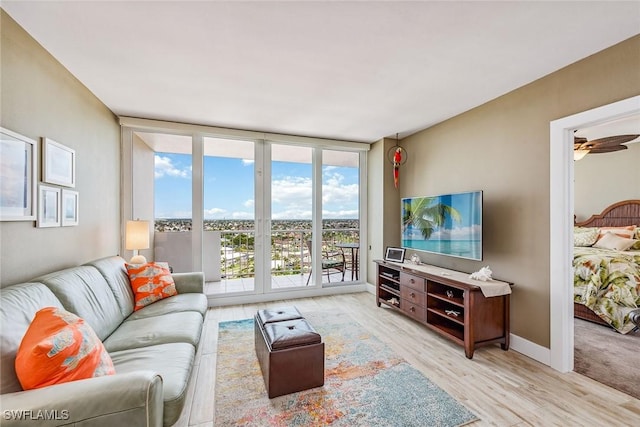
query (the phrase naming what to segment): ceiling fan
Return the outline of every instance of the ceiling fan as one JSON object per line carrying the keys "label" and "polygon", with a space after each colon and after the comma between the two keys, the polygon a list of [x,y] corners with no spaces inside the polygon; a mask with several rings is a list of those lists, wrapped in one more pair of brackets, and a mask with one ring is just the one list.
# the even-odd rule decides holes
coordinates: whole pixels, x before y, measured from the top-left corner
{"label": "ceiling fan", "polygon": [[630,135],[618,135],[600,138],[589,141],[587,138],[574,136],[574,160],[578,160],[582,158],[588,153],[595,154],[613,152],[623,150],[629,148],[624,143],[631,141],[639,137],[640,134]]}

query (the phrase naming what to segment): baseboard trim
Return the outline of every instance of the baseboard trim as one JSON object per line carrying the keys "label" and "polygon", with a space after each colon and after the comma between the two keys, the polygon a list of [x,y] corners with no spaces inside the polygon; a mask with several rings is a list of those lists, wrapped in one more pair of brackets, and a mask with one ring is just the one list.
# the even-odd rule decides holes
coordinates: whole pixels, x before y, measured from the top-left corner
{"label": "baseboard trim", "polygon": [[550,349],[539,345],[514,334],[510,334],[510,349],[526,356],[550,367]]}

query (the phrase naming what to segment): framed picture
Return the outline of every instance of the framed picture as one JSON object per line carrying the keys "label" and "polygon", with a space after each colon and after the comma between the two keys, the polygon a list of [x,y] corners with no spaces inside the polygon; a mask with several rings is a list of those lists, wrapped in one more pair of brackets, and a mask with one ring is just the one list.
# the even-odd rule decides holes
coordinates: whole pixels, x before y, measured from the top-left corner
{"label": "framed picture", "polygon": [[392,247],[388,247],[386,248],[385,259],[386,261],[390,261],[394,262],[403,263],[404,261],[405,253],[405,249],[403,248]]}
{"label": "framed picture", "polygon": [[47,186],[41,184],[39,187],[39,195],[37,227],[41,228],[48,227],[59,227],[61,224],[61,189],[56,187]]}
{"label": "framed picture", "polygon": [[37,159],[38,146],[36,141],[4,128],[0,128],[0,221],[19,221],[26,220],[31,221],[36,220],[37,190]]}
{"label": "framed picture", "polygon": [[74,226],[78,225],[79,219],[78,220],[79,210],[79,193],[76,191],[66,189],[62,189],[62,215],[61,213],[62,226]]}
{"label": "framed picture", "polygon": [[67,187],[75,187],[75,150],[71,149],[48,138],[43,138],[43,181],[50,184],[54,184]]}

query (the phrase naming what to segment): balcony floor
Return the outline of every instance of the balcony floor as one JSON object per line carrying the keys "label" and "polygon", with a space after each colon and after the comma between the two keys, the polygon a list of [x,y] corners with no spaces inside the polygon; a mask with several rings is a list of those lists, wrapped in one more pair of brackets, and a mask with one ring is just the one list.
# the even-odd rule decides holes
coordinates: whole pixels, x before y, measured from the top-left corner
{"label": "balcony floor", "polygon": [[[207,295],[216,295],[229,293],[254,291],[254,284],[255,278],[251,278],[227,279],[219,281],[205,283],[204,292]],[[309,274],[297,274],[272,276],[272,289],[293,288],[305,287]],[[342,281],[342,273],[330,273],[330,283],[333,284],[347,283],[351,276],[349,270],[345,274],[345,282]],[[323,284],[327,283],[327,274],[322,275]]]}

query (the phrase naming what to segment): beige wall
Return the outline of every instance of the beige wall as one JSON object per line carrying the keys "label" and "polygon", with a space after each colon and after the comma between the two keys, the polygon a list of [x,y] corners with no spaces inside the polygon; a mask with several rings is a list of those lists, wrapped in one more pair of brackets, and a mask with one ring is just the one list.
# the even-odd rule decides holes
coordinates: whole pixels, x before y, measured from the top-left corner
{"label": "beige wall", "polygon": [[582,160],[575,162],[575,193],[574,206],[577,221],[584,221],[594,214],[602,213],[603,209],[618,201],[632,199],[640,199],[640,142],[629,144],[627,150],[609,153],[587,155]]}
{"label": "beige wall", "polygon": [[[27,280],[41,274],[118,253],[120,241],[119,209],[120,145],[119,127],[115,117],[107,108],[4,12],[0,10],[1,28],[1,78],[0,87],[1,109],[1,126],[36,140],[45,136],[76,150],[76,189],[80,194],[79,225],[74,227],[35,228],[35,222],[0,222],[1,257],[0,282],[2,286]],[[38,180],[42,177],[39,169]]]}
{"label": "beige wall", "polygon": [[368,192],[367,220],[368,230],[367,239],[369,246],[367,260],[368,264],[367,275],[367,281],[372,284],[376,284],[376,266],[373,261],[384,257],[384,251],[387,246],[400,246],[400,191],[394,187],[392,171],[393,167],[387,157],[388,151],[396,144],[395,140],[385,138],[373,144],[367,154]]}
{"label": "beige wall", "polygon": [[[424,262],[471,273],[486,265],[491,266],[495,277],[515,283],[511,309],[511,329],[514,334],[545,347],[549,347],[550,336],[549,257],[549,132],[550,121],[640,94],[640,36],[636,36],[472,110],[404,139],[401,144],[407,148],[410,157],[401,172],[401,197],[417,196],[474,190],[484,190],[484,260],[479,262],[424,253],[419,253]],[[397,200],[384,200],[388,208],[394,206]],[[384,228],[399,229],[399,224],[385,224]]]}

